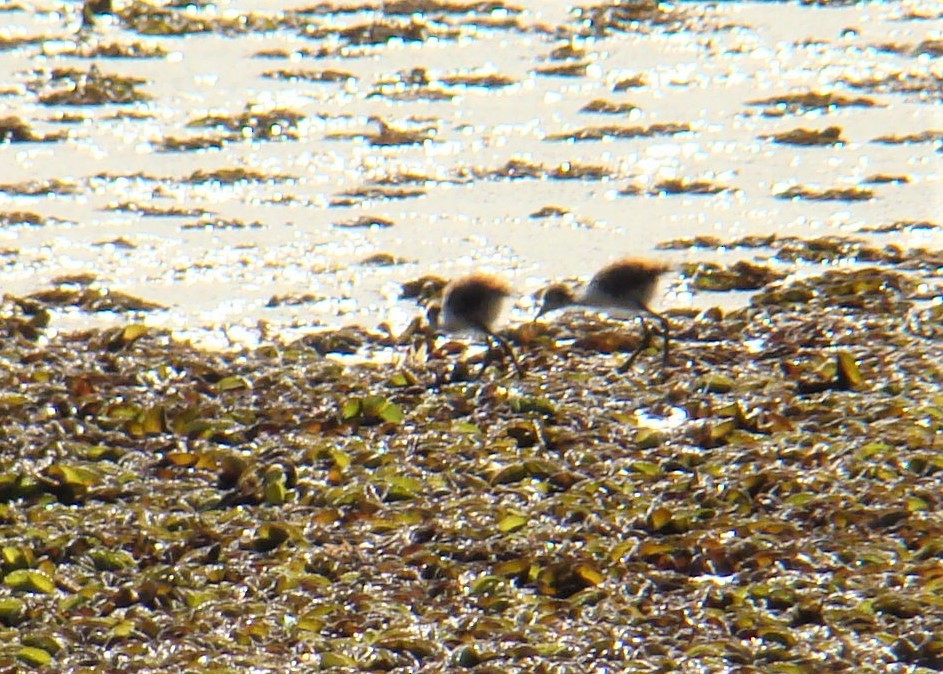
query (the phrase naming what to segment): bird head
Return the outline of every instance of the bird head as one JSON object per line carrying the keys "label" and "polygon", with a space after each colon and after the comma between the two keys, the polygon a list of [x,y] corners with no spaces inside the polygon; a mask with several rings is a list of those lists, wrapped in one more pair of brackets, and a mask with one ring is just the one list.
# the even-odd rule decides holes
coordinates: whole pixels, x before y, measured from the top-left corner
{"label": "bird head", "polygon": [[539,292],[538,297],[540,308],[537,316],[538,318],[546,313],[572,305],[576,299],[574,291],[570,287],[563,284],[552,284]]}

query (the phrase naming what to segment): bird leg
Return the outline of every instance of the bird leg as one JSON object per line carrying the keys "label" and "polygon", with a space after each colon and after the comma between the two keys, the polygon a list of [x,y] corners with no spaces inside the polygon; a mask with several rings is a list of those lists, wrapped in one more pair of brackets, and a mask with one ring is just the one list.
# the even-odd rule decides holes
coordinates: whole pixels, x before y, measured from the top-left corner
{"label": "bird leg", "polygon": [[518,378],[522,379],[524,375],[524,371],[521,367],[513,349],[510,343],[503,337],[495,333],[490,333],[490,336],[499,342],[507,356],[509,356],[514,366]]}
{"label": "bird leg", "polygon": [[661,324],[664,342],[663,346],[662,365],[663,368],[667,366],[669,358],[669,338],[670,326],[667,318],[661,314],[653,311],[647,307],[643,306],[644,310],[656,318]]}
{"label": "bird leg", "polygon": [[482,324],[474,326],[485,335],[488,348],[485,361],[479,373],[480,377],[491,360],[491,351],[492,345],[491,338],[500,344],[504,353],[511,359],[518,377],[523,379],[524,373],[509,342],[501,336],[495,333],[486,326]]}
{"label": "bird leg", "polygon": [[630,369],[640,354],[651,345],[652,337],[652,332],[642,316],[637,316],[643,331],[642,338],[638,347],[624,363],[617,368],[617,372],[624,373]]}
{"label": "bird leg", "polygon": [[[662,368],[668,366],[670,345],[670,326],[666,317],[650,309],[646,305],[641,305],[641,309],[658,320],[661,326],[661,336],[663,337]],[[629,359],[618,368],[618,372],[623,373],[631,368],[640,353],[646,349],[651,345],[652,337],[650,328],[641,316],[638,317],[644,331],[642,341],[637,350],[631,355]]]}

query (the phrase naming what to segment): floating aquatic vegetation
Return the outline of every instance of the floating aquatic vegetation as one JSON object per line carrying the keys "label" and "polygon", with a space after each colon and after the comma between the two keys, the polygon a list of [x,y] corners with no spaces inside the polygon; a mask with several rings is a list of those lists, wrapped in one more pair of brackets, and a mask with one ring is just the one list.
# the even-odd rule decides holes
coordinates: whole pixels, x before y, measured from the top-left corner
{"label": "floating aquatic vegetation", "polygon": [[910,182],[910,178],[905,175],[874,174],[863,179],[862,182],[865,184],[886,184],[890,183],[895,184],[905,184]]}
{"label": "floating aquatic vegetation", "polygon": [[223,137],[208,135],[203,135],[199,136],[181,137],[168,136],[152,143],[158,152],[184,152],[211,149],[221,149],[226,143],[230,136]]}
{"label": "floating aquatic vegetation", "polygon": [[643,137],[670,136],[691,131],[689,125],[681,123],[658,123],[647,126],[616,126],[586,127],[573,132],[552,134],[546,135],[545,140],[552,141],[593,141],[605,139],[629,139]]}
{"label": "floating aquatic vegetation", "polygon": [[383,77],[376,82],[374,90],[367,96],[372,97],[376,96],[398,101],[429,100],[433,101],[444,100],[451,100],[455,95],[444,89],[430,78],[426,69],[421,67],[417,67],[399,72],[392,76]]}
{"label": "floating aquatic vegetation", "polygon": [[45,224],[46,218],[36,213],[19,211],[13,212],[4,212],[0,213],[0,223],[4,226],[16,226],[20,225],[33,226],[41,226]]}
{"label": "floating aquatic vegetation", "polygon": [[732,188],[707,180],[679,178],[662,180],[656,183],[647,189],[640,185],[632,184],[620,190],[619,194],[623,196],[635,196],[644,194],[659,196],[683,194],[704,195],[711,195],[730,190]]}
{"label": "floating aquatic vegetation", "polygon": [[587,57],[588,53],[586,49],[571,41],[569,41],[553,49],[547,57],[551,60],[581,60]]}
{"label": "floating aquatic vegetation", "polygon": [[129,212],[152,217],[193,217],[198,216],[211,215],[212,213],[203,209],[177,206],[160,206],[152,204],[143,204],[136,202],[120,202],[107,205],[106,210],[113,211]]}
{"label": "floating aquatic vegetation", "polygon": [[817,201],[865,201],[875,197],[873,190],[858,187],[840,188],[829,188],[822,190],[801,186],[794,186],[774,195],[778,198],[785,199],[805,199]]}
{"label": "floating aquatic vegetation", "polygon": [[842,144],[848,141],[841,137],[842,129],[836,126],[831,126],[821,130],[815,130],[803,128],[799,128],[778,134],[760,136],[761,139],[770,139],[779,144],[802,146],[816,146]]}
{"label": "floating aquatic vegetation", "polygon": [[45,142],[54,142],[62,140],[68,136],[68,132],[63,132],[48,134],[38,134],[33,131],[29,124],[20,118],[15,116],[0,118],[0,143]]}
{"label": "floating aquatic vegetation", "polygon": [[579,23],[582,34],[598,36],[604,36],[624,32],[636,32],[650,26],[655,26],[667,32],[676,32],[689,27],[689,14],[681,7],[669,5],[652,0],[635,0],[631,2],[609,2],[591,6],[577,7],[574,11],[575,19]]}
{"label": "floating aquatic vegetation", "polygon": [[84,311],[95,312],[125,312],[162,310],[167,308],[162,305],[117,291],[112,291],[108,289],[84,287],[74,288],[61,286],[54,289],[37,292],[29,295],[24,299],[51,308],[74,307]]}
{"label": "floating aquatic vegetation", "polygon": [[923,41],[915,45],[911,44],[889,43],[874,44],[874,48],[880,51],[898,54],[913,57],[918,57],[925,54],[934,57],[943,56],[943,40],[933,39]]}
{"label": "floating aquatic vegetation", "polygon": [[386,218],[375,216],[362,215],[353,220],[338,223],[334,223],[334,226],[344,228],[388,228],[393,226],[394,222]]}
{"label": "floating aquatic vegetation", "polygon": [[189,121],[186,126],[193,128],[222,128],[232,133],[230,139],[235,140],[242,138],[256,140],[296,140],[299,136],[297,125],[306,117],[303,113],[287,108],[277,108],[265,110],[249,104],[243,112],[233,115],[209,115]]}
{"label": "floating aquatic vegetation", "polygon": [[752,106],[767,106],[763,112],[763,116],[776,117],[787,115],[797,115],[814,110],[829,110],[837,108],[854,107],[863,107],[868,108],[882,105],[872,99],[861,97],[851,97],[830,92],[826,93],[810,91],[804,93],[783,95],[762,99],[748,101],[746,104]]}
{"label": "floating aquatic vegetation", "polygon": [[266,14],[254,12],[243,14],[207,14],[201,17],[198,11],[188,11],[194,7],[194,3],[187,3],[186,7],[176,8],[172,4],[163,7],[144,1],[125,3],[116,15],[121,23],[126,29],[142,35],[157,36],[182,36],[203,33],[218,33],[228,35],[236,35],[254,32],[269,32],[282,28],[292,28],[298,25],[297,17],[291,13]]}
{"label": "floating aquatic vegetation", "polygon": [[595,99],[580,109],[580,112],[615,115],[627,114],[640,108],[632,104],[624,102],[619,103],[600,99]]}
{"label": "floating aquatic vegetation", "polygon": [[648,86],[649,82],[647,77],[643,74],[638,74],[618,80],[613,87],[613,92],[621,92],[630,89]]}
{"label": "floating aquatic vegetation", "polygon": [[93,41],[91,42],[80,42],[76,44],[74,51],[68,52],[69,55],[78,58],[102,58],[125,59],[156,59],[165,58],[170,54],[164,47],[158,44],[146,44],[139,42],[122,43],[116,42],[103,42]]}
{"label": "floating aquatic vegetation", "polygon": [[323,82],[336,83],[358,78],[353,74],[345,71],[329,70],[295,69],[290,70],[284,69],[267,71],[262,74],[262,77],[279,80],[290,81]]}
{"label": "floating aquatic vegetation", "polygon": [[657,182],[648,190],[650,194],[658,195],[667,194],[671,195],[678,194],[713,195],[730,189],[729,187],[712,182],[708,180],[695,180],[680,178],[682,179],[668,179]]}
{"label": "floating aquatic vegetation", "polygon": [[876,233],[880,234],[889,233],[898,233],[919,230],[930,230],[939,229],[940,225],[926,221],[895,221],[897,222],[876,226],[867,226],[861,227],[858,231],[866,233]]}
{"label": "floating aquatic vegetation", "polygon": [[337,140],[358,139],[367,139],[373,146],[394,146],[420,144],[432,139],[434,127],[425,127],[418,129],[409,129],[399,128],[391,125],[381,118],[373,116],[368,120],[378,125],[379,129],[377,133],[359,132],[336,132],[327,134],[325,138]]}
{"label": "floating aquatic vegetation", "polygon": [[745,261],[740,261],[732,265],[725,265],[714,263],[686,263],[682,265],[682,274],[691,279],[692,284],[697,290],[708,291],[756,290],[765,286],[774,281],[784,278],[787,274],[784,270]]}
{"label": "floating aquatic vegetation", "polygon": [[585,77],[590,64],[587,62],[578,62],[574,63],[569,63],[538,67],[534,71],[537,75],[546,76],[571,77]]}
{"label": "floating aquatic vegetation", "polygon": [[181,225],[180,230],[233,230],[256,229],[262,229],[265,225],[259,222],[255,222],[247,223],[239,219],[229,219],[217,217],[207,217],[205,216],[197,221]]}
{"label": "floating aquatic vegetation", "polygon": [[886,144],[933,143],[943,141],[943,131],[935,130],[928,130],[918,133],[898,135],[894,134],[881,136],[874,139],[870,142]]}
{"label": "floating aquatic vegetation", "polygon": [[391,200],[413,198],[423,196],[428,192],[422,188],[412,188],[389,186],[368,186],[345,191],[330,199],[331,207],[346,207],[360,204],[366,201]]}
{"label": "floating aquatic vegetation", "polygon": [[0,36],[0,52],[11,51],[18,49],[25,46],[40,44],[46,40],[41,36]]}
{"label": "floating aquatic vegetation", "polygon": [[57,179],[52,179],[48,180],[35,180],[10,184],[0,184],[0,192],[16,196],[42,196],[75,194],[78,190],[78,186],[74,181]]}
{"label": "floating aquatic vegetation", "polygon": [[409,259],[394,255],[390,253],[385,253],[381,252],[370,255],[360,260],[358,264],[365,266],[369,266],[384,267],[401,265],[410,262]]}
{"label": "floating aquatic vegetation", "polygon": [[932,72],[920,71],[896,71],[883,76],[875,76],[841,80],[848,87],[881,93],[915,94],[921,100],[938,101],[943,97],[943,76]]}
{"label": "floating aquatic vegetation", "polygon": [[561,217],[569,214],[573,211],[567,208],[558,206],[548,205],[530,214],[530,217],[536,219],[552,217]]}
{"label": "floating aquatic vegetation", "polygon": [[457,175],[461,180],[469,176],[487,179],[519,179],[526,178],[530,179],[581,180],[603,180],[616,177],[615,171],[607,166],[601,165],[585,164],[578,162],[564,162],[554,167],[550,167],[523,159],[514,158],[510,160],[502,166],[493,169],[475,168],[463,168],[458,170]]}
{"label": "floating aquatic vegetation", "polygon": [[460,31],[455,28],[450,28],[442,24],[432,24],[413,16],[409,21],[389,20],[381,20],[340,28],[309,24],[303,27],[300,34],[305,38],[316,39],[336,38],[341,40],[346,44],[356,46],[371,46],[382,45],[392,40],[407,42],[424,42],[431,39],[444,40],[453,40],[458,38]]}
{"label": "floating aquatic vegetation", "polygon": [[438,78],[438,81],[448,86],[480,87],[489,89],[502,88],[515,84],[518,81],[511,77],[494,73],[461,73],[450,75],[444,75]]}
{"label": "floating aquatic vegetation", "polygon": [[188,183],[197,184],[212,182],[231,184],[241,182],[279,182],[295,180],[295,176],[284,174],[270,174],[243,168],[225,168],[211,171],[198,170],[181,180]]}
{"label": "floating aquatic vegetation", "polygon": [[71,221],[41,215],[35,212],[23,211],[0,211],[0,226],[9,227],[23,226],[34,227],[40,227],[51,223],[58,224],[77,224]]}
{"label": "floating aquatic vegetation", "polygon": [[139,78],[101,73],[94,64],[88,71],[69,68],[54,69],[46,73],[37,73],[32,88],[43,88],[39,95],[39,101],[45,105],[69,105],[78,106],[135,103],[150,100],[151,95],[137,90],[137,86],[147,81]]}
{"label": "floating aquatic vegetation", "polygon": [[316,303],[324,300],[324,297],[308,293],[301,293],[303,294],[274,295],[269,299],[265,306],[268,308],[275,308],[285,306],[297,306]]}

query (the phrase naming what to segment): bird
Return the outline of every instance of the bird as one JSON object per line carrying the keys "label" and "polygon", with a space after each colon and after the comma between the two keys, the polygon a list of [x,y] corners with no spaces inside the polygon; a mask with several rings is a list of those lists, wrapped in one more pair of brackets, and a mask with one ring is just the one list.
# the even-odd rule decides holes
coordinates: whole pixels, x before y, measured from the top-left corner
{"label": "bird", "polygon": [[[440,304],[430,306],[428,314],[430,324],[437,331],[455,332],[472,331],[484,335],[490,356],[493,339],[510,358],[519,378],[523,376],[523,371],[509,342],[503,337],[494,332],[493,327],[501,311],[504,300],[512,294],[512,288],[506,281],[493,275],[482,273],[476,273],[450,281],[444,288]],[[490,363],[490,357],[486,357],[479,376]]]}
{"label": "bird", "polygon": [[671,267],[661,262],[641,258],[627,257],[611,263],[599,270],[579,292],[562,283],[552,284],[541,291],[539,298],[541,304],[537,318],[549,312],[574,306],[598,309],[616,316],[636,313],[642,325],[644,336],[639,348],[618,368],[618,372],[626,372],[632,365],[638,356],[651,343],[651,333],[641,314],[649,314],[661,323],[664,340],[662,366],[667,365],[669,354],[669,323],[665,317],[649,308],[658,280]]}

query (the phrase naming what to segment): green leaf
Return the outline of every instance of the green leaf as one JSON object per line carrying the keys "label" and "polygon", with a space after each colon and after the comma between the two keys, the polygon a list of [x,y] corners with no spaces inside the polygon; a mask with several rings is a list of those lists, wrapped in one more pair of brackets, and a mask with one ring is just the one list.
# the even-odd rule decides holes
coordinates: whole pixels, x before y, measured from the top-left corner
{"label": "green leaf", "polygon": [[10,597],[6,598],[0,598],[0,623],[9,626],[13,626],[22,622],[25,617],[25,606],[24,602],[15,598]]}
{"label": "green leaf", "polygon": [[251,388],[250,383],[243,377],[236,375],[232,375],[223,378],[216,383],[216,389],[220,392],[249,389]]}
{"label": "green leaf", "polygon": [[651,478],[656,478],[662,475],[662,470],[657,464],[646,461],[635,461],[630,466],[634,471]]}
{"label": "green leaf", "polygon": [[510,533],[519,530],[528,524],[529,518],[525,516],[513,514],[509,514],[499,520],[497,526],[500,531],[504,533]]}
{"label": "green leaf", "polygon": [[361,399],[357,398],[348,400],[344,403],[341,409],[341,416],[342,420],[347,421],[357,418],[362,414],[363,406]]}
{"label": "green leaf", "polygon": [[53,661],[53,656],[46,651],[40,648],[26,646],[19,649],[16,654],[17,659],[33,667],[39,667],[48,665]]}
{"label": "green leaf", "polygon": [[357,668],[357,662],[352,658],[346,655],[334,652],[329,652],[321,654],[321,668],[348,667]]}
{"label": "green leaf", "polygon": [[5,584],[15,590],[40,594],[48,594],[55,592],[55,583],[48,575],[40,571],[32,569],[20,569],[10,572],[4,579]]}

